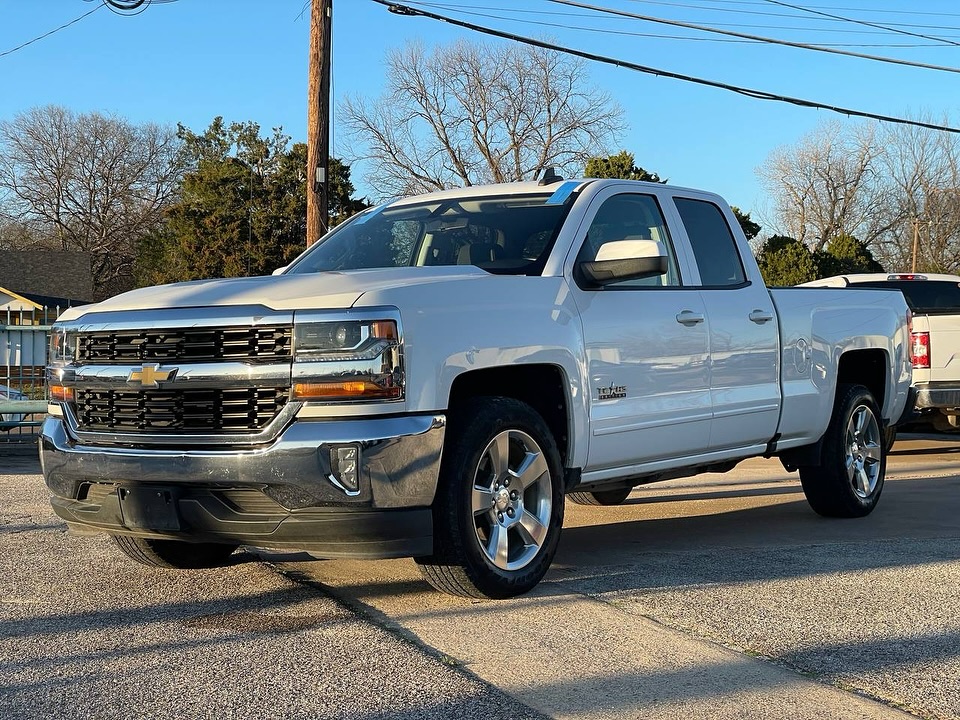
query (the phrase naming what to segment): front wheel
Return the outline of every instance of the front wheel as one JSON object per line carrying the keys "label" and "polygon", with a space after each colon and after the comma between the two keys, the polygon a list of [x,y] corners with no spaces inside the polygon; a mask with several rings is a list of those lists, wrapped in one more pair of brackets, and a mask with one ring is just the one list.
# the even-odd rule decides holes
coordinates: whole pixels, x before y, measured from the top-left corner
{"label": "front wheel", "polygon": [[239,546],[235,544],[197,543],[159,539],[152,539],[129,536],[111,535],[113,541],[122,552],[132,559],[143,564],[155,567],[181,569],[196,569],[222,567],[227,564],[229,558]]}
{"label": "front wheel", "polygon": [[561,463],[555,441],[542,418],[530,406],[513,398],[477,398],[464,403],[451,418],[440,473],[440,482],[434,506],[434,555],[415,559],[428,582],[442,592],[460,596],[497,599],[515,596],[531,590],[544,576],[555,554],[562,526],[564,506]]}
{"label": "front wheel", "polygon": [[833,414],[823,443],[820,465],[800,467],[801,483],[808,502],[818,514],[830,517],[860,517],[868,515],[875,507],[883,490],[886,463],[885,440],[881,432],[877,405],[868,389],[860,385],[842,385],[838,387]]}

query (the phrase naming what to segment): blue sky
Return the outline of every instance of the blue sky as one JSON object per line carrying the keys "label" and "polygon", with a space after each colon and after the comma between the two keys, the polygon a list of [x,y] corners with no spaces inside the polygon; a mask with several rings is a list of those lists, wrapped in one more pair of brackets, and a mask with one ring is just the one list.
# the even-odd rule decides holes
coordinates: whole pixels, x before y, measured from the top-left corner
{"label": "blue sky", "polygon": [[[135,122],[181,123],[200,131],[218,114],[229,120],[255,120],[265,129],[280,125],[296,140],[305,140],[309,9],[303,0],[178,0],[154,3],[137,16],[120,16],[103,7],[71,26],[0,59],[0,121],[35,106],[58,103],[77,111],[109,111]],[[888,115],[930,113],[960,123],[960,75],[727,38],[664,25],[614,17],[537,0],[431,0],[431,10],[519,34],[551,39],[562,45],[703,78]],[[629,127],[619,146],[634,153],[638,164],[678,184],[714,190],[756,217],[764,214],[765,198],[755,170],[776,147],[793,144],[824,121],[843,118],[827,111],[800,108],[603,65],[589,64],[590,80],[622,105]],[[949,0],[793,0],[792,5],[942,38],[958,45],[930,41],[830,19],[765,0],[594,0],[594,5],[796,42],[887,45],[843,49],[936,65],[960,67],[960,6]],[[333,102],[348,94],[378,96],[383,86],[384,52],[414,39],[432,45],[480,35],[422,18],[399,17],[370,0],[334,0]],[[0,53],[75,19],[97,5],[81,0],[0,0]],[[339,156],[343,138],[334,124],[334,154]],[[363,192],[362,168],[355,167],[356,183]]]}

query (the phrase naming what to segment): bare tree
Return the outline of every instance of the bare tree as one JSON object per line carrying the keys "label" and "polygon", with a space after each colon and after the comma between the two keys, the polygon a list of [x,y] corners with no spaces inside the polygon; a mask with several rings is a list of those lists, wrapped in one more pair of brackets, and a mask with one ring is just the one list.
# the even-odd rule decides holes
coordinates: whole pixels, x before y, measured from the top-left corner
{"label": "bare tree", "polygon": [[915,247],[917,254],[917,268],[924,271],[957,272],[960,268],[960,157],[960,148],[956,139],[949,134],[916,127],[899,126],[887,128],[883,135],[884,157],[884,174],[894,186],[897,204],[891,208],[891,230],[882,237],[880,254],[890,269],[913,268]]}
{"label": "bare tree", "polygon": [[796,239],[815,251],[822,251],[833,238],[844,233],[855,236],[869,247],[891,226],[887,211],[890,198],[890,187],[879,176],[882,148],[876,138],[876,128],[872,125],[858,125],[849,130],[839,123],[828,123],[803,139],[796,147],[776,149],[758,171],[773,199],[775,216],[764,220],[779,233]]}
{"label": "bare tree", "polygon": [[131,284],[135,242],[162,223],[162,213],[181,179],[181,158],[175,129],[149,124],[137,126],[119,118],[93,113],[76,114],[58,105],[33,109],[0,124],[0,199],[5,213],[14,222],[34,230],[40,246],[89,252],[92,258],[95,298],[105,297]]}
{"label": "bare tree", "polygon": [[463,41],[428,52],[418,43],[390,52],[387,57],[387,93],[377,101],[349,98],[342,106],[341,117],[353,139],[366,149],[355,155],[370,162],[366,181],[385,197],[480,183],[530,179],[540,169],[550,165],[570,171],[579,170],[589,157],[604,154],[623,130],[622,109],[606,94],[587,85],[585,63],[556,52],[528,46],[475,44]]}
{"label": "bare tree", "polygon": [[960,147],[956,138],[948,133],[913,126],[829,123],[801,140],[795,147],[777,149],[758,171],[773,199],[774,216],[764,222],[776,232],[797,239],[814,251],[823,249],[834,237],[852,235],[869,247],[874,257],[890,270],[912,269],[915,245],[919,271],[960,272]]}

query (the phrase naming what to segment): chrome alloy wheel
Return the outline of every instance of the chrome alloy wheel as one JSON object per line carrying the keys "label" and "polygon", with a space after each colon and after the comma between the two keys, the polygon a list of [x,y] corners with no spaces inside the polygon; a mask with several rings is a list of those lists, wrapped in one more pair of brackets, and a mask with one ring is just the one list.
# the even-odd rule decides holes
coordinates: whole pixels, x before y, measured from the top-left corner
{"label": "chrome alloy wheel", "polygon": [[857,496],[864,499],[869,498],[876,489],[880,475],[882,454],[882,440],[878,422],[870,408],[861,404],[851,413],[846,432],[846,455],[845,462],[847,475]]}
{"label": "chrome alloy wheel", "polygon": [[548,464],[540,447],[531,436],[519,430],[506,430],[495,436],[481,454],[474,478],[471,503],[476,535],[480,548],[490,563],[503,571],[514,571],[524,568],[536,557],[547,537],[553,506],[551,477]]}

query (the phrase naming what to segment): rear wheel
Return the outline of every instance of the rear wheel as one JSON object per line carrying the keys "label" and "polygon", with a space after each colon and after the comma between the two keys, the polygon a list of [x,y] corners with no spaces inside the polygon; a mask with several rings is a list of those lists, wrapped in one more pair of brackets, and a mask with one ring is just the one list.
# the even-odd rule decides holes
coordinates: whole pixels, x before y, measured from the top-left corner
{"label": "rear wheel", "polygon": [[629,496],[632,491],[632,487],[608,490],[588,491],[579,491],[568,493],[565,497],[572,502],[580,505],[601,506],[613,506],[622,504]]}
{"label": "rear wheel", "polygon": [[229,557],[240,546],[235,544],[199,543],[114,535],[112,538],[117,547],[129,557],[143,564],[155,567],[182,569],[195,569],[221,567],[227,564]]}
{"label": "rear wheel", "polygon": [[467,401],[451,419],[441,467],[440,483],[434,505],[434,555],[416,559],[425,578],[438,590],[460,596],[484,598],[507,598],[532,590],[547,571],[557,548],[563,519],[562,469],[556,444],[543,419],[528,405],[511,398],[479,398]]}
{"label": "rear wheel", "polygon": [[808,502],[817,513],[830,517],[861,517],[871,513],[878,501],[883,488],[886,462],[885,441],[881,433],[878,408],[869,390],[862,385],[841,385],[838,389],[832,418],[823,442],[820,465],[800,467],[801,483]]}

